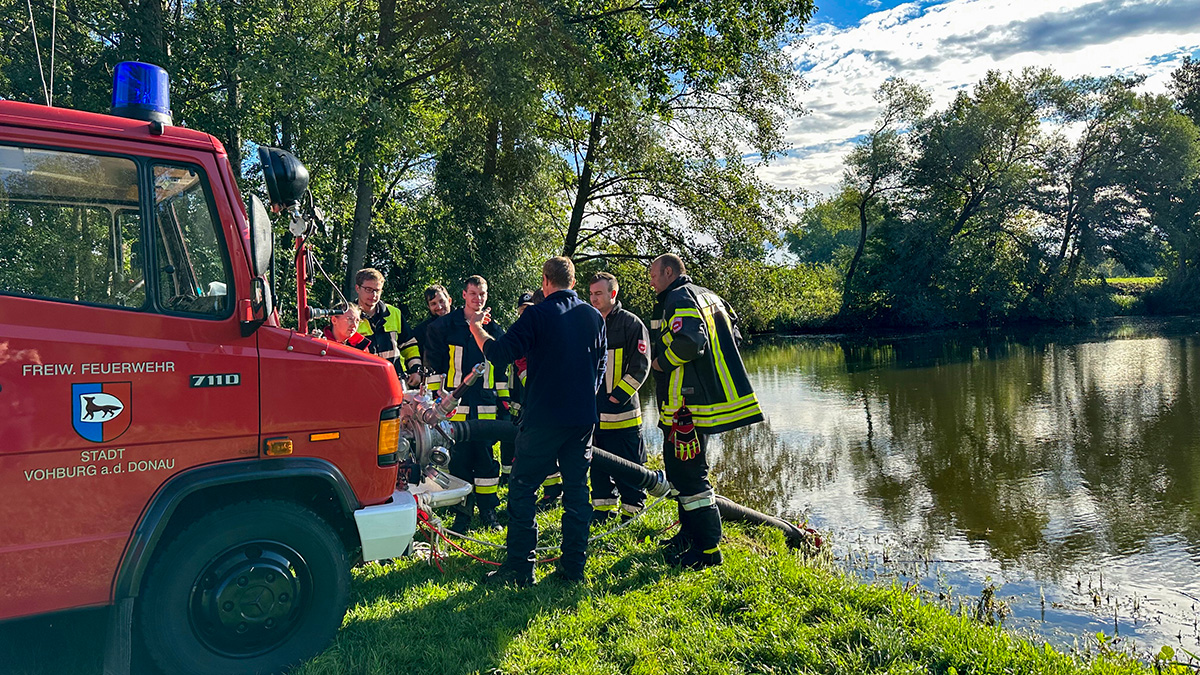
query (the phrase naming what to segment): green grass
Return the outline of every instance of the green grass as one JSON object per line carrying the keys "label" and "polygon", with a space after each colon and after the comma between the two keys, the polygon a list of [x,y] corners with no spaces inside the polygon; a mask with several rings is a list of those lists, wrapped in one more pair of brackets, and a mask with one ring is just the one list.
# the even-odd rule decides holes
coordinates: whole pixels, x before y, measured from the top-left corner
{"label": "green grass", "polygon": [[[1155,671],[1124,654],[1106,653],[1084,659],[1031,643],[926,603],[900,587],[865,585],[786,549],[778,532],[728,527],[725,566],[695,573],[667,567],[648,538],[667,525],[673,509],[660,508],[642,521],[595,546],[588,564],[588,585],[571,587],[547,580],[530,589],[494,588],[477,585],[486,568],[458,554],[444,563],[445,575],[424,561],[411,559],[357,569],[353,606],[333,647],[299,670],[302,675],[394,673],[528,673],[596,675],[629,674],[854,673],[1149,673]],[[553,568],[539,565],[539,577]]]}
{"label": "green grass", "polygon": [[[779,532],[727,525],[724,566],[695,573],[666,566],[653,540],[673,519],[674,509],[661,505],[642,519],[593,546],[586,585],[568,587],[546,579],[528,590],[478,585],[488,568],[456,553],[442,561],[444,573],[420,557],[355,568],[350,611],[332,647],[295,671],[300,675],[487,674],[592,674],[915,673],[943,675],[1194,672],[1183,666],[1156,671],[1123,653],[1107,651],[1086,658],[1034,644],[926,602],[901,587],[862,584],[833,569],[827,559],[808,559],[786,548]],[[98,673],[103,634],[103,612],[69,614],[0,627],[0,672],[38,675],[53,673]],[[545,542],[557,541],[557,511],[539,516]],[[480,545],[470,545],[473,552],[496,556]],[[539,578],[553,569],[545,564],[537,569]]]}
{"label": "green grass", "polygon": [[1139,296],[1162,285],[1165,279],[1164,277],[1122,277],[1118,278],[1109,278],[1105,280],[1108,285],[1113,287],[1118,290],[1121,294],[1133,296]]}

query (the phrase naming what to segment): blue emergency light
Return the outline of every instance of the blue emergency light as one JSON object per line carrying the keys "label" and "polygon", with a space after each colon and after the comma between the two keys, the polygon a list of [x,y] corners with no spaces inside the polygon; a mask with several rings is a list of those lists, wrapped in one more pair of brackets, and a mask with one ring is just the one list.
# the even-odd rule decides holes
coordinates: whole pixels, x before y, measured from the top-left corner
{"label": "blue emergency light", "polygon": [[114,79],[112,113],[114,115],[168,125],[172,124],[169,95],[169,80],[165,70],[155,65],[139,62],[128,61],[118,63],[114,71]]}

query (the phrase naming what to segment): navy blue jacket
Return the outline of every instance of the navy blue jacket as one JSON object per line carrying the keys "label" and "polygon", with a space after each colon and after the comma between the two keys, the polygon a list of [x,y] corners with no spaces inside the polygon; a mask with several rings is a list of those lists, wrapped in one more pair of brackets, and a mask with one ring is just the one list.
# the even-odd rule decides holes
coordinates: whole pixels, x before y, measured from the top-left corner
{"label": "navy blue jacket", "polygon": [[527,308],[505,335],[484,344],[484,353],[491,362],[507,363],[523,356],[527,358],[527,380],[522,409],[521,425],[549,427],[592,426],[597,423],[596,392],[604,381],[607,347],[604,317],[570,290],[561,290],[550,295],[543,302]]}

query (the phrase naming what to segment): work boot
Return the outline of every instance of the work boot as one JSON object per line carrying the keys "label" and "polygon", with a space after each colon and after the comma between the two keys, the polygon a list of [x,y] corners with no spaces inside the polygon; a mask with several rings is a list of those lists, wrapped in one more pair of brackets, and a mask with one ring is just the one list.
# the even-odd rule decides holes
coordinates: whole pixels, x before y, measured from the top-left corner
{"label": "work boot", "polygon": [[612,517],[612,513],[609,511],[593,510],[591,522],[592,525],[605,525]]}
{"label": "work boot", "polygon": [[495,509],[480,510],[480,521],[483,528],[490,530],[502,530],[503,527],[499,521]]}
{"label": "work boot", "polygon": [[502,565],[497,569],[490,572],[483,578],[482,583],[491,586],[509,585],[519,587],[531,587],[534,583],[534,578],[532,570],[526,571],[518,570],[507,565]]}
{"label": "work boot", "polygon": [[461,534],[467,533],[470,529],[472,517],[470,513],[460,512],[456,513],[455,517],[452,524],[449,529],[454,532]]}
{"label": "work boot", "polygon": [[688,569],[697,570],[712,566],[721,565],[723,561],[723,557],[719,548],[715,548],[705,551],[694,548],[682,554],[679,564],[683,567]]}
{"label": "work boot", "polygon": [[585,583],[585,578],[584,574],[580,572],[568,571],[559,566],[555,571],[545,577],[544,581],[547,580],[564,585],[575,585]]}
{"label": "work boot", "polygon": [[691,542],[682,528],[673,537],[659,541],[659,548],[666,562],[671,565],[676,566],[680,564],[681,559],[685,553],[691,549]]}

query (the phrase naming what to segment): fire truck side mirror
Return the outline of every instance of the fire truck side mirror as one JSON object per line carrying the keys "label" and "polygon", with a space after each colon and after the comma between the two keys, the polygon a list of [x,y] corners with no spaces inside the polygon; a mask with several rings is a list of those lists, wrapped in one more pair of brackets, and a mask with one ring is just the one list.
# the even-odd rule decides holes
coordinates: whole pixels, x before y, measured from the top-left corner
{"label": "fire truck side mirror", "polygon": [[273,300],[270,287],[265,276],[259,276],[254,278],[251,289],[252,297],[248,300],[240,301],[246,303],[240,323],[243,337],[247,337],[252,334],[274,313]]}
{"label": "fire truck side mirror", "polygon": [[260,146],[258,152],[269,197],[272,207],[278,210],[285,210],[299,203],[308,188],[309,174],[306,168],[294,155],[282,149],[264,146]]}
{"label": "fire truck side mirror", "polygon": [[268,211],[262,201],[255,195],[251,195],[248,206],[251,253],[251,259],[254,277],[269,274],[274,248],[274,242],[273,231]]}

